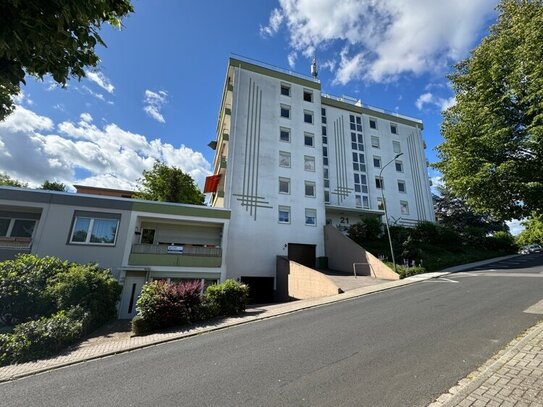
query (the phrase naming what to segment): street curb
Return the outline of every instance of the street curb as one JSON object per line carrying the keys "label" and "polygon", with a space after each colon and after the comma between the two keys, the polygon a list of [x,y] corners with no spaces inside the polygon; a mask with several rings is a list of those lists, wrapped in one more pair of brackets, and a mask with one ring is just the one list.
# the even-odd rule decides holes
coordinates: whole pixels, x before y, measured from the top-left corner
{"label": "street curb", "polygon": [[438,397],[435,401],[428,405],[428,407],[454,407],[458,405],[475,390],[515,356],[519,353],[521,349],[535,337],[543,333],[543,321],[540,321],[520,334],[496,354],[477,369],[469,374],[461,380],[447,392]]}
{"label": "street curb", "polygon": [[[192,337],[198,335],[221,330],[254,322],[265,320],[301,311],[350,300],[364,296],[413,284],[436,278],[462,270],[448,271],[445,268],[442,272],[426,273],[413,276],[400,280],[395,280],[390,282],[368,287],[364,287],[333,296],[306,300],[300,300],[296,302],[288,303],[283,307],[288,309],[275,313],[272,311],[270,315],[250,317],[252,316],[241,316],[242,320],[225,322],[224,324],[190,332],[182,333],[177,336],[158,340],[150,343],[132,346],[122,349],[91,356],[76,360],[45,367],[36,370],[13,375],[6,377],[0,377],[0,384],[15,380],[70,366],[93,360],[99,359],[167,343]],[[484,264],[488,264],[518,256],[514,255],[512,256],[506,256],[463,265],[454,267],[460,267],[464,270]],[[293,309],[289,307],[289,304],[296,305]]]}

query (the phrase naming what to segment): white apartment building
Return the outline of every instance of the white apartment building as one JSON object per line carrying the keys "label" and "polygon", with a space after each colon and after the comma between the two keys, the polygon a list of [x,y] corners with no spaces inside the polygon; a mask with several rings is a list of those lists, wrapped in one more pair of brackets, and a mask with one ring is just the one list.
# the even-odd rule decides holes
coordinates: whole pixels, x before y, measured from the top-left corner
{"label": "white apartment building", "polygon": [[228,233],[229,250],[226,256],[229,277],[244,280],[261,293],[273,292],[277,256],[285,256],[312,267],[316,258],[325,256],[324,225],[330,224],[344,230],[366,216],[380,216],[384,219],[383,196],[391,222],[408,225],[421,221],[435,221],[422,136],[423,121],[364,105],[359,101],[345,97],[339,98],[321,93],[321,85],[318,79],[273,67],[241,57],[231,57],[229,61],[217,127],[217,139],[209,145],[215,149],[214,176],[207,179],[205,192],[211,192],[211,206],[231,209],[231,217]]}

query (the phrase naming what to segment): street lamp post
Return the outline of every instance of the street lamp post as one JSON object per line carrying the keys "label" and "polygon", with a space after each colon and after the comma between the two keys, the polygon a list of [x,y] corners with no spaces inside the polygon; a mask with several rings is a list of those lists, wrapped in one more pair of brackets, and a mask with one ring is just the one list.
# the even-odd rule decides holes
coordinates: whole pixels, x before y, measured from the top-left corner
{"label": "street lamp post", "polygon": [[399,153],[381,168],[379,175],[379,180],[381,188],[381,194],[385,215],[385,219],[387,232],[390,248],[393,266],[394,272],[397,272],[396,268],[396,264],[394,255],[392,242],[390,233],[388,217],[387,206],[384,196],[384,185],[382,175],[384,169],[391,163],[401,156],[404,153]]}

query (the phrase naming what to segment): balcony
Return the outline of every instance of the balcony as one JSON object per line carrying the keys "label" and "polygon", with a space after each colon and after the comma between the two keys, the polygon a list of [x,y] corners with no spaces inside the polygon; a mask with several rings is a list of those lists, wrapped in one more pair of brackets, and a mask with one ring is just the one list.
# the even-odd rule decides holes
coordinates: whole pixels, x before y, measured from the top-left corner
{"label": "balcony", "polygon": [[129,259],[129,265],[138,266],[157,266],[180,267],[221,267],[222,261],[222,249],[215,247],[185,246],[153,245],[151,244],[133,244]]}
{"label": "balcony", "polygon": [[0,237],[0,248],[3,249],[24,250],[28,250],[31,248],[32,240],[30,237]]}

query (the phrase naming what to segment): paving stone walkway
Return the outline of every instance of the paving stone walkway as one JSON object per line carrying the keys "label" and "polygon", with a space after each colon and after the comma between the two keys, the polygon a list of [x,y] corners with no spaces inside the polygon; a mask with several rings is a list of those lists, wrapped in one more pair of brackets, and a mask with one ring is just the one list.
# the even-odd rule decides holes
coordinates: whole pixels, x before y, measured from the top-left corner
{"label": "paving stone walkway", "polygon": [[543,407],[543,321],[542,321],[511,342],[508,346],[497,354],[476,371],[461,381],[447,393],[438,398],[430,407]]}

